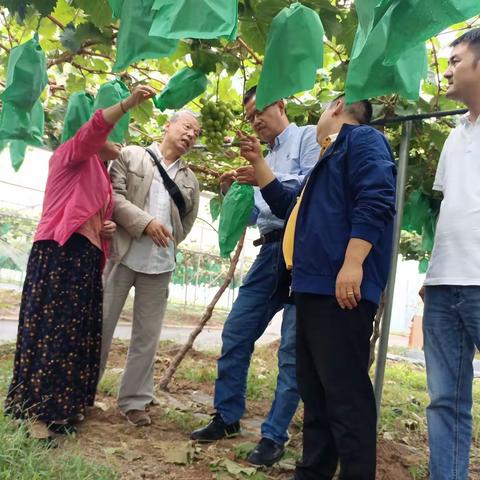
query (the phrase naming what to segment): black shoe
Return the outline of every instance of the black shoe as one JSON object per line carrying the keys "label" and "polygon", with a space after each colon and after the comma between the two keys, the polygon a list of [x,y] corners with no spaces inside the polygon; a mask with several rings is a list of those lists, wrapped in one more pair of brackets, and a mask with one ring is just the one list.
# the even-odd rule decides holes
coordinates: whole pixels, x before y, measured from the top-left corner
{"label": "black shoe", "polygon": [[248,462],[254,465],[271,467],[272,465],[280,460],[284,453],[284,446],[277,443],[270,439],[266,438],[262,438],[258,444],[255,448],[249,455],[247,459]]}
{"label": "black shoe", "polygon": [[208,425],[192,432],[190,438],[195,441],[202,442],[211,442],[226,438],[235,437],[240,431],[240,426],[238,421],[230,424],[226,424],[219,413],[217,411]]}

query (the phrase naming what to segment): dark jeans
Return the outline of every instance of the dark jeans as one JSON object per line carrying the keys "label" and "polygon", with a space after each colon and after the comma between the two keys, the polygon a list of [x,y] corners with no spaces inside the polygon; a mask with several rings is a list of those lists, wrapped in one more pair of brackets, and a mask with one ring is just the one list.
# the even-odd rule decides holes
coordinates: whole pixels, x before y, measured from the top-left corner
{"label": "dark jeans", "polygon": [[342,310],[333,296],[301,294],[294,294],[297,311],[297,379],[299,391],[304,403],[303,460],[297,467],[295,480],[331,480],[340,462],[340,480],[374,480],[376,467],[376,409],[373,389],[368,373],[369,350],[376,305],[363,299],[355,310]]}
{"label": "dark jeans", "polygon": [[240,289],[239,294],[225,323],[222,335],[222,351],[217,366],[217,378],[215,384],[214,406],[225,422],[230,423],[240,420],[245,410],[247,379],[248,371],[256,340],[262,335],[273,317],[278,311],[284,308],[281,336],[281,341],[278,352],[278,366],[279,370],[274,399],[268,417],[261,426],[261,436],[282,445],[288,440],[288,427],[297,409],[300,397],[297,390],[295,352],[296,345],[295,334],[295,306],[281,303],[279,299],[272,297],[277,281],[278,258],[280,241],[263,245],[243,284]]}

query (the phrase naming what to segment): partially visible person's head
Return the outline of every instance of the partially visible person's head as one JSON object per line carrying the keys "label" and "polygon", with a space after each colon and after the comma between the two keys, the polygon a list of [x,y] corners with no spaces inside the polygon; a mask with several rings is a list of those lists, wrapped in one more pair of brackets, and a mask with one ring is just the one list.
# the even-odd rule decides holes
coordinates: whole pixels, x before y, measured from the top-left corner
{"label": "partially visible person's head", "polygon": [[122,147],[121,143],[114,142],[107,140],[99,152],[99,155],[102,161],[106,162],[117,159],[119,157]]}
{"label": "partially visible person's head", "polygon": [[451,45],[452,49],[449,60],[449,65],[444,76],[448,81],[447,97],[464,103],[468,105],[473,102],[478,102],[480,94],[480,27],[467,32],[455,40]]}
{"label": "partially visible person's head", "polygon": [[345,102],[345,96],[343,95],[329,103],[323,112],[317,124],[317,141],[320,145],[324,139],[328,136],[339,132],[344,123],[355,125],[368,124],[371,122],[373,112],[371,103],[367,100],[364,100],[347,105]]}
{"label": "partially visible person's head", "polygon": [[201,129],[196,114],[188,110],[182,110],[172,115],[166,125],[163,143],[165,145],[172,150],[174,150],[179,156],[183,155],[192,149],[201,133]]}
{"label": "partially visible person's head", "polygon": [[271,144],[280,133],[282,133],[289,123],[285,110],[285,104],[282,99],[267,106],[261,111],[257,110],[256,103],[256,86],[246,92],[243,101],[245,108],[246,118],[252,126],[258,137],[263,141]]}

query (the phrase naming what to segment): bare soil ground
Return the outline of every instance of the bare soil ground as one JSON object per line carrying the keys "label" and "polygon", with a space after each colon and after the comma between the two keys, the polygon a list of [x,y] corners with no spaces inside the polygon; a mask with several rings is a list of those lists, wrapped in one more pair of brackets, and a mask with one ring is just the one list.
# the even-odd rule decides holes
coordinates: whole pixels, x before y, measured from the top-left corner
{"label": "bare soil ground", "polygon": [[[301,407],[293,420],[290,430],[291,437],[284,460],[269,470],[255,470],[244,460],[248,452],[259,439],[260,426],[269,411],[276,378],[276,343],[257,349],[253,358],[247,393],[247,410],[242,422],[242,436],[208,445],[194,445],[188,440],[191,430],[207,422],[212,411],[212,397],[216,368],[216,353],[191,351],[178,370],[168,393],[156,391],[159,404],[150,408],[153,425],[139,429],[128,424],[117,408],[115,399],[128,348],[125,342],[114,342],[106,374],[100,385],[96,406],[91,409],[85,421],[80,424],[78,434],[65,440],[59,451],[79,454],[93,462],[109,465],[117,471],[120,480],[149,479],[176,480],[246,479],[255,480],[291,480],[295,463],[301,456]],[[387,368],[381,430],[378,443],[378,461],[377,480],[424,480],[428,479],[427,464],[427,444],[424,411],[428,400],[423,369],[390,362]],[[180,347],[172,343],[161,342],[155,366],[156,384]],[[472,451],[472,480],[480,478],[478,411],[474,404],[474,447]],[[18,308],[19,294],[0,291],[0,315],[14,316]],[[14,345],[2,345],[0,349],[0,361],[11,363],[14,352]],[[479,394],[478,384],[473,396]]]}
{"label": "bare soil ground", "polygon": [[[83,455],[96,461],[111,464],[119,473],[121,479],[205,480],[215,478],[231,479],[238,478],[251,478],[285,480],[292,478],[293,459],[273,469],[260,471],[251,476],[241,472],[237,475],[230,473],[227,468],[211,466],[227,458],[233,461],[247,472],[250,466],[242,459],[237,457],[246,444],[258,441],[259,437],[258,425],[268,412],[270,401],[266,399],[250,400],[243,424],[245,430],[242,436],[209,445],[195,446],[190,444],[188,437],[190,430],[203,422],[210,409],[208,404],[213,388],[213,383],[186,378],[185,371],[178,374],[168,395],[157,392],[161,405],[152,407],[150,411],[154,423],[150,427],[138,428],[128,425],[116,407],[114,396],[101,393],[98,398],[98,407],[93,408],[85,421],[81,426],[77,438],[66,441],[66,448],[79,449]],[[412,434],[408,438],[408,444],[380,438],[378,450],[378,467],[377,480],[408,480],[425,478],[419,466],[425,463],[425,436]],[[110,359],[109,372],[119,374],[123,366],[127,348],[124,344],[116,343]],[[300,455],[301,442],[300,421],[300,411],[291,428],[292,438],[288,448],[290,456],[294,458]],[[175,347],[167,345],[162,347],[157,360],[156,378],[158,378],[176,351]],[[193,351],[188,361],[200,368],[210,368],[214,359],[211,355]],[[174,463],[175,457],[172,452],[178,453],[178,463]],[[272,352],[262,352],[269,356]]]}

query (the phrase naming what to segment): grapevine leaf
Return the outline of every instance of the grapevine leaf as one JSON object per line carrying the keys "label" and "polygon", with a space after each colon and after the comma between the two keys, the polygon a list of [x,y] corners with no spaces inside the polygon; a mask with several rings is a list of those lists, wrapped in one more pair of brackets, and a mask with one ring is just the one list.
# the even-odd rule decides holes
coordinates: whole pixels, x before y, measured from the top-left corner
{"label": "grapevine leaf", "polygon": [[112,11],[108,2],[108,0],[73,0],[73,4],[78,7],[82,9],[88,15],[90,19],[93,24],[100,28],[107,25],[111,24],[112,15]]}
{"label": "grapevine leaf", "polygon": [[54,10],[56,6],[57,2],[57,0],[33,0],[32,3],[33,5],[43,17],[51,14]]}
{"label": "grapevine leaf", "polygon": [[77,26],[76,31],[76,37],[78,41],[82,42],[86,40],[93,40],[99,42],[107,43],[111,43],[111,39],[103,33],[100,29],[90,22],[86,22],[81,24]]}
{"label": "grapevine leaf", "polygon": [[131,110],[131,115],[133,119],[137,122],[141,124],[147,123],[154,115],[153,104],[151,101],[146,101]]}

